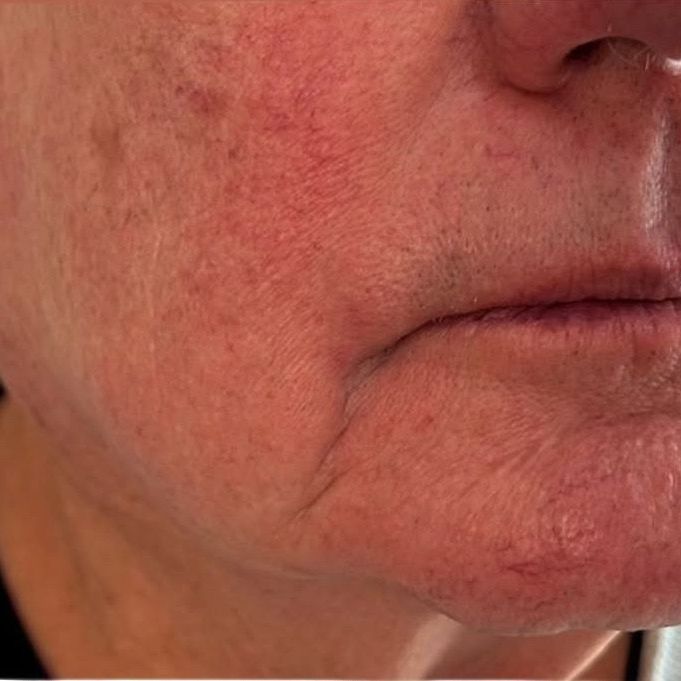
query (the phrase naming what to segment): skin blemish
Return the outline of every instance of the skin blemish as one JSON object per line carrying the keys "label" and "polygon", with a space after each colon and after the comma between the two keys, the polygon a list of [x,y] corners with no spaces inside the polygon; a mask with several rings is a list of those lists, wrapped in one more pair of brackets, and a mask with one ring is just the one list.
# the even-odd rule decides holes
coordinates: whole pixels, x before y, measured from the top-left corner
{"label": "skin blemish", "polygon": [[484,147],[485,153],[488,158],[497,159],[518,159],[518,152],[510,151],[506,148],[502,147],[494,146],[490,144],[485,144]]}
{"label": "skin blemish", "polygon": [[228,108],[225,93],[216,88],[200,86],[194,83],[184,83],[179,85],[175,89],[175,95],[182,103],[186,108],[196,115],[211,119],[219,118],[225,113]]}
{"label": "skin blemish", "polygon": [[95,121],[90,130],[90,136],[99,158],[103,160],[106,169],[112,171],[122,163],[124,156],[121,140],[121,131],[119,126],[115,124],[102,124]]}

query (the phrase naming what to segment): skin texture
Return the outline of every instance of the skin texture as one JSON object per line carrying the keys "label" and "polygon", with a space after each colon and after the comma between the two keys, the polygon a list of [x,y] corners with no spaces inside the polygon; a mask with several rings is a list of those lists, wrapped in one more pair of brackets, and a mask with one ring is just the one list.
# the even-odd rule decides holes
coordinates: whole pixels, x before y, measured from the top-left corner
{"label": "skin texture", "polygon": [[[486,650],[501,636],[527,637],[585,630],[579,655],[623,631],[681,623],[679,503],[680,380],[676,346],[623,335],[614,351],[587,335],[567,353],[522,338],[511,344],[491,327],[464,332],[429,324],[434,318],[493,305],[503,293],[550,279],[559,265],[581,280],[594,269],[674,267],[679,251],[679,81],[662,57],[673,52],[653,15],[664,3],[560,3],[532,3],[536,16],[481,1],[311,1],[10,4],[0,6],[0,91],[6,103],[0,114],[0,372],[17,410],[5,432],[26,457],[6,453],[3,466],[37,490],[13,487],[15,503],[62,530],[40,530],[55,549],[75,633],[59,646],[52,626],[32,619],[60,673],[265,676],[424,675],[450,650]],[[91,656],[68,653],[89,620],[83,601],[103,608]],[[621,39],[602,45],[592,61],[564,64],[568,51],[605,34],[612,23]],[[17,524],[5,519],[5,545],[19,544]],[[536,17],[557,28],[537,45]],[[153,636],[162,641],[152,662],[141,662]],[[77,586],[75,564],[100,587]],[[28,563],[19,549],[4,549],[17,565]],[[643,65],[641,45],[659,50]],[[48,498],[65,511],[50,520]],[[177,642],[177,627],[197,634]],[[130,640],[121,644],[122,612]],[[59,606],[42,618],[55,623]],[[651,569],[650,555],[666,558]]]}

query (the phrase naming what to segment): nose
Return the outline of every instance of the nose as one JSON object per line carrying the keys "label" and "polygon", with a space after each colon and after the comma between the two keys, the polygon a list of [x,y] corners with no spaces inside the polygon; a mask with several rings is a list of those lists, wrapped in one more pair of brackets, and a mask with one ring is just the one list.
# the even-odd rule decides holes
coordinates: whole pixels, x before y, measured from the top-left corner
{"label": "nose", "polygon": [[492,32],[497,64],[504,77],[517,87],[536,92],[549,92],[560,88],[575,70],[578,60],[571,57],[585,55],[603,39],[622,38],[637,42],[654,53],[658,65],[673,66],[672,61],[681,58],[681,0],[489,0],[492,20]]}

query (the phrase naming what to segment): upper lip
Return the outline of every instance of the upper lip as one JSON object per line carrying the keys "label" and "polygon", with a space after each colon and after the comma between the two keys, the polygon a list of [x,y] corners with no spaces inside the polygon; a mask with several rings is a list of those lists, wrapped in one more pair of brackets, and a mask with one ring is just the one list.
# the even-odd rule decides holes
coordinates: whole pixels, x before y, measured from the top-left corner
{"label": "upper lip", "polygon": [[589,300],[613,301],[620,300],[659,301],[681,299],[681,270],[678,265],[642,264],[627,265],[620,264],[597,268],[552,268],[548,276],[535,275],[527,278],[521,277],[519,282],[514,285],[499,281],[499,291],[481,294],[473,302],[454,314],[446,313],[442,316],[457,318],[470,314],[503,308],[543,306]]}

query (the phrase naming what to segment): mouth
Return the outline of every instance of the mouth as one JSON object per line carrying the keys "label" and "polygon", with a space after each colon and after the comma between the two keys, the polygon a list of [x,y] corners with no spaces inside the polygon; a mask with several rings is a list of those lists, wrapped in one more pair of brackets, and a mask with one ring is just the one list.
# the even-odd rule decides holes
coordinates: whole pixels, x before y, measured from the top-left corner
{"label": "mouth", "polygon": [[681,297],[673,297],[660,300],[644,299],[608,299],[588,298],[576,301],[548,303],[536,305],[497,306],[468,313],[437,318],[432,321],[434,325],[447,325],[463,323],[484,325],[503,324],[519,324],[558,327],[569,325],[594,325],[614,322],[640,324],[652,324],[663,319],[681,319]]}
{"label": "mouth", "polygon": [[440,309],[431,311],[430,325],[459,324],[483,326],[520,325],[547,328],[559,328],[569,326],[588,328],[616,323],[649,326],[657,320],[677,321],[681,302],[681,267],[677,258],[660,259],[634,252],[596,265],[587,259],[574,263],[546,262],[543,269],[526,273],[516,268],[513,272],[501,273],[486,290],[477,290],[474,300],[460,301],[456,307],[443,305]]}
{"label": "mouth", "polygon": [[602,357],[630,353],[632,348],[644,348],[664,354],[674,353],[681,344],[681,296],[662,300],[630,299],[591,299],[535,305],[505,306],[479,310],[470,313],[440,318],[432,321],[424,330],[428,333],[445,332],[453,338],[472,338],[492,340],[499,351],[520,352],[526,360],[548,351],[564,356],[579,348],[583,351],[595,353]]}

